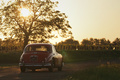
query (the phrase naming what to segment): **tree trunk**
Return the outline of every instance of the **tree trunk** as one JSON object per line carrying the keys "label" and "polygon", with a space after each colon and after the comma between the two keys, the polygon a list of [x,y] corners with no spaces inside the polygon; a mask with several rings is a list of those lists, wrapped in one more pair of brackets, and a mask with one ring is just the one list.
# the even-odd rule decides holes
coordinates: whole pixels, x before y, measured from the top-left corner
{"label": "tree trunk", "polygon": [[25,35],[24,40],[24,44],[23,48],[25,48],[25,47],[28,43],[29,39],[29,35]]}

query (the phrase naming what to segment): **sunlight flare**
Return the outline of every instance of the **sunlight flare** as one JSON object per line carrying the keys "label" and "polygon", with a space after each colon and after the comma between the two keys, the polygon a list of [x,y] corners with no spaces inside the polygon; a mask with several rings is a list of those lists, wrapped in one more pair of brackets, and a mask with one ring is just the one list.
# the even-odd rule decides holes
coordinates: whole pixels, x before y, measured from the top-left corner
{"label": "sunlight flare", "polygon": [[27,17],[31,14],[30,10],[26,8],[22,8],[21,11],[21,16],[26,17]]}

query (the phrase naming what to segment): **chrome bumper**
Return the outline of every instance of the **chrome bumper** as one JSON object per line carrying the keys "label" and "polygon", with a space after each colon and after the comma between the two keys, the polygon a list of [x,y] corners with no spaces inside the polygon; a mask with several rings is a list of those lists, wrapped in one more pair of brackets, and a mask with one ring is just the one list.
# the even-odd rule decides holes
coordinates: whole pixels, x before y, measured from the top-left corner
{"label": "chrome bumper", "polygon": [[34,67],[47,67],[52,65],[50,63],[40,64],[31,64],[23,63],[19,63],[19,66],[24,66],[28,67],[26,66],[31,67],[29,66]]}

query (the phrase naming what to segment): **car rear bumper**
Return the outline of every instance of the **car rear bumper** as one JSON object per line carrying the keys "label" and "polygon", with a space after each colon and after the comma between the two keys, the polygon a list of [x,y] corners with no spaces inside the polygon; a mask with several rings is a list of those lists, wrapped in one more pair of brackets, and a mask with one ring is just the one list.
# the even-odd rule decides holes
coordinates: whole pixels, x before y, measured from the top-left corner
{"label": "car rear bumper", "polygon": [[30,67],[50,67],[52,65],[49,63],[40,64],[28,63],[19,63],[19,66]]}

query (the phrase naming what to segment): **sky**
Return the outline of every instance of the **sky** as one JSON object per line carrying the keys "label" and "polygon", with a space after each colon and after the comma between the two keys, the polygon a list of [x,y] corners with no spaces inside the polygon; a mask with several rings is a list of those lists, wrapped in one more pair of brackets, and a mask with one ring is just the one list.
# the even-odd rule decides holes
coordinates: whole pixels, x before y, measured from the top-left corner
{"label": "sky", "polygon": [[[116,37],[120,38],[120,0],[53,0],[59,2],[57,9],[66,14],[68,17],[69,22],[72,28],[71,30],[73,34],[74,39],[80,41],[80,43],[83,39],[98,38],[98,39],[103,38],[109,39],[110,41],[114,41]],[[62,38],[59,38],[59,39],[50,40],[53,41],[58,42],[65,39]]]}
{"label": "sky", "polygon": [[66,14],[68,17],[69,22],[72,28],[72,32],[73,32],[74,39],[81,41],[84,39],[89,38],[87,39],[94,38],[105,38],[111,40],[109,41],[114,41],[116,37],[120,38],[120,0],[59,0],[59,2],[58,9],[62,12],[66,13]]}

